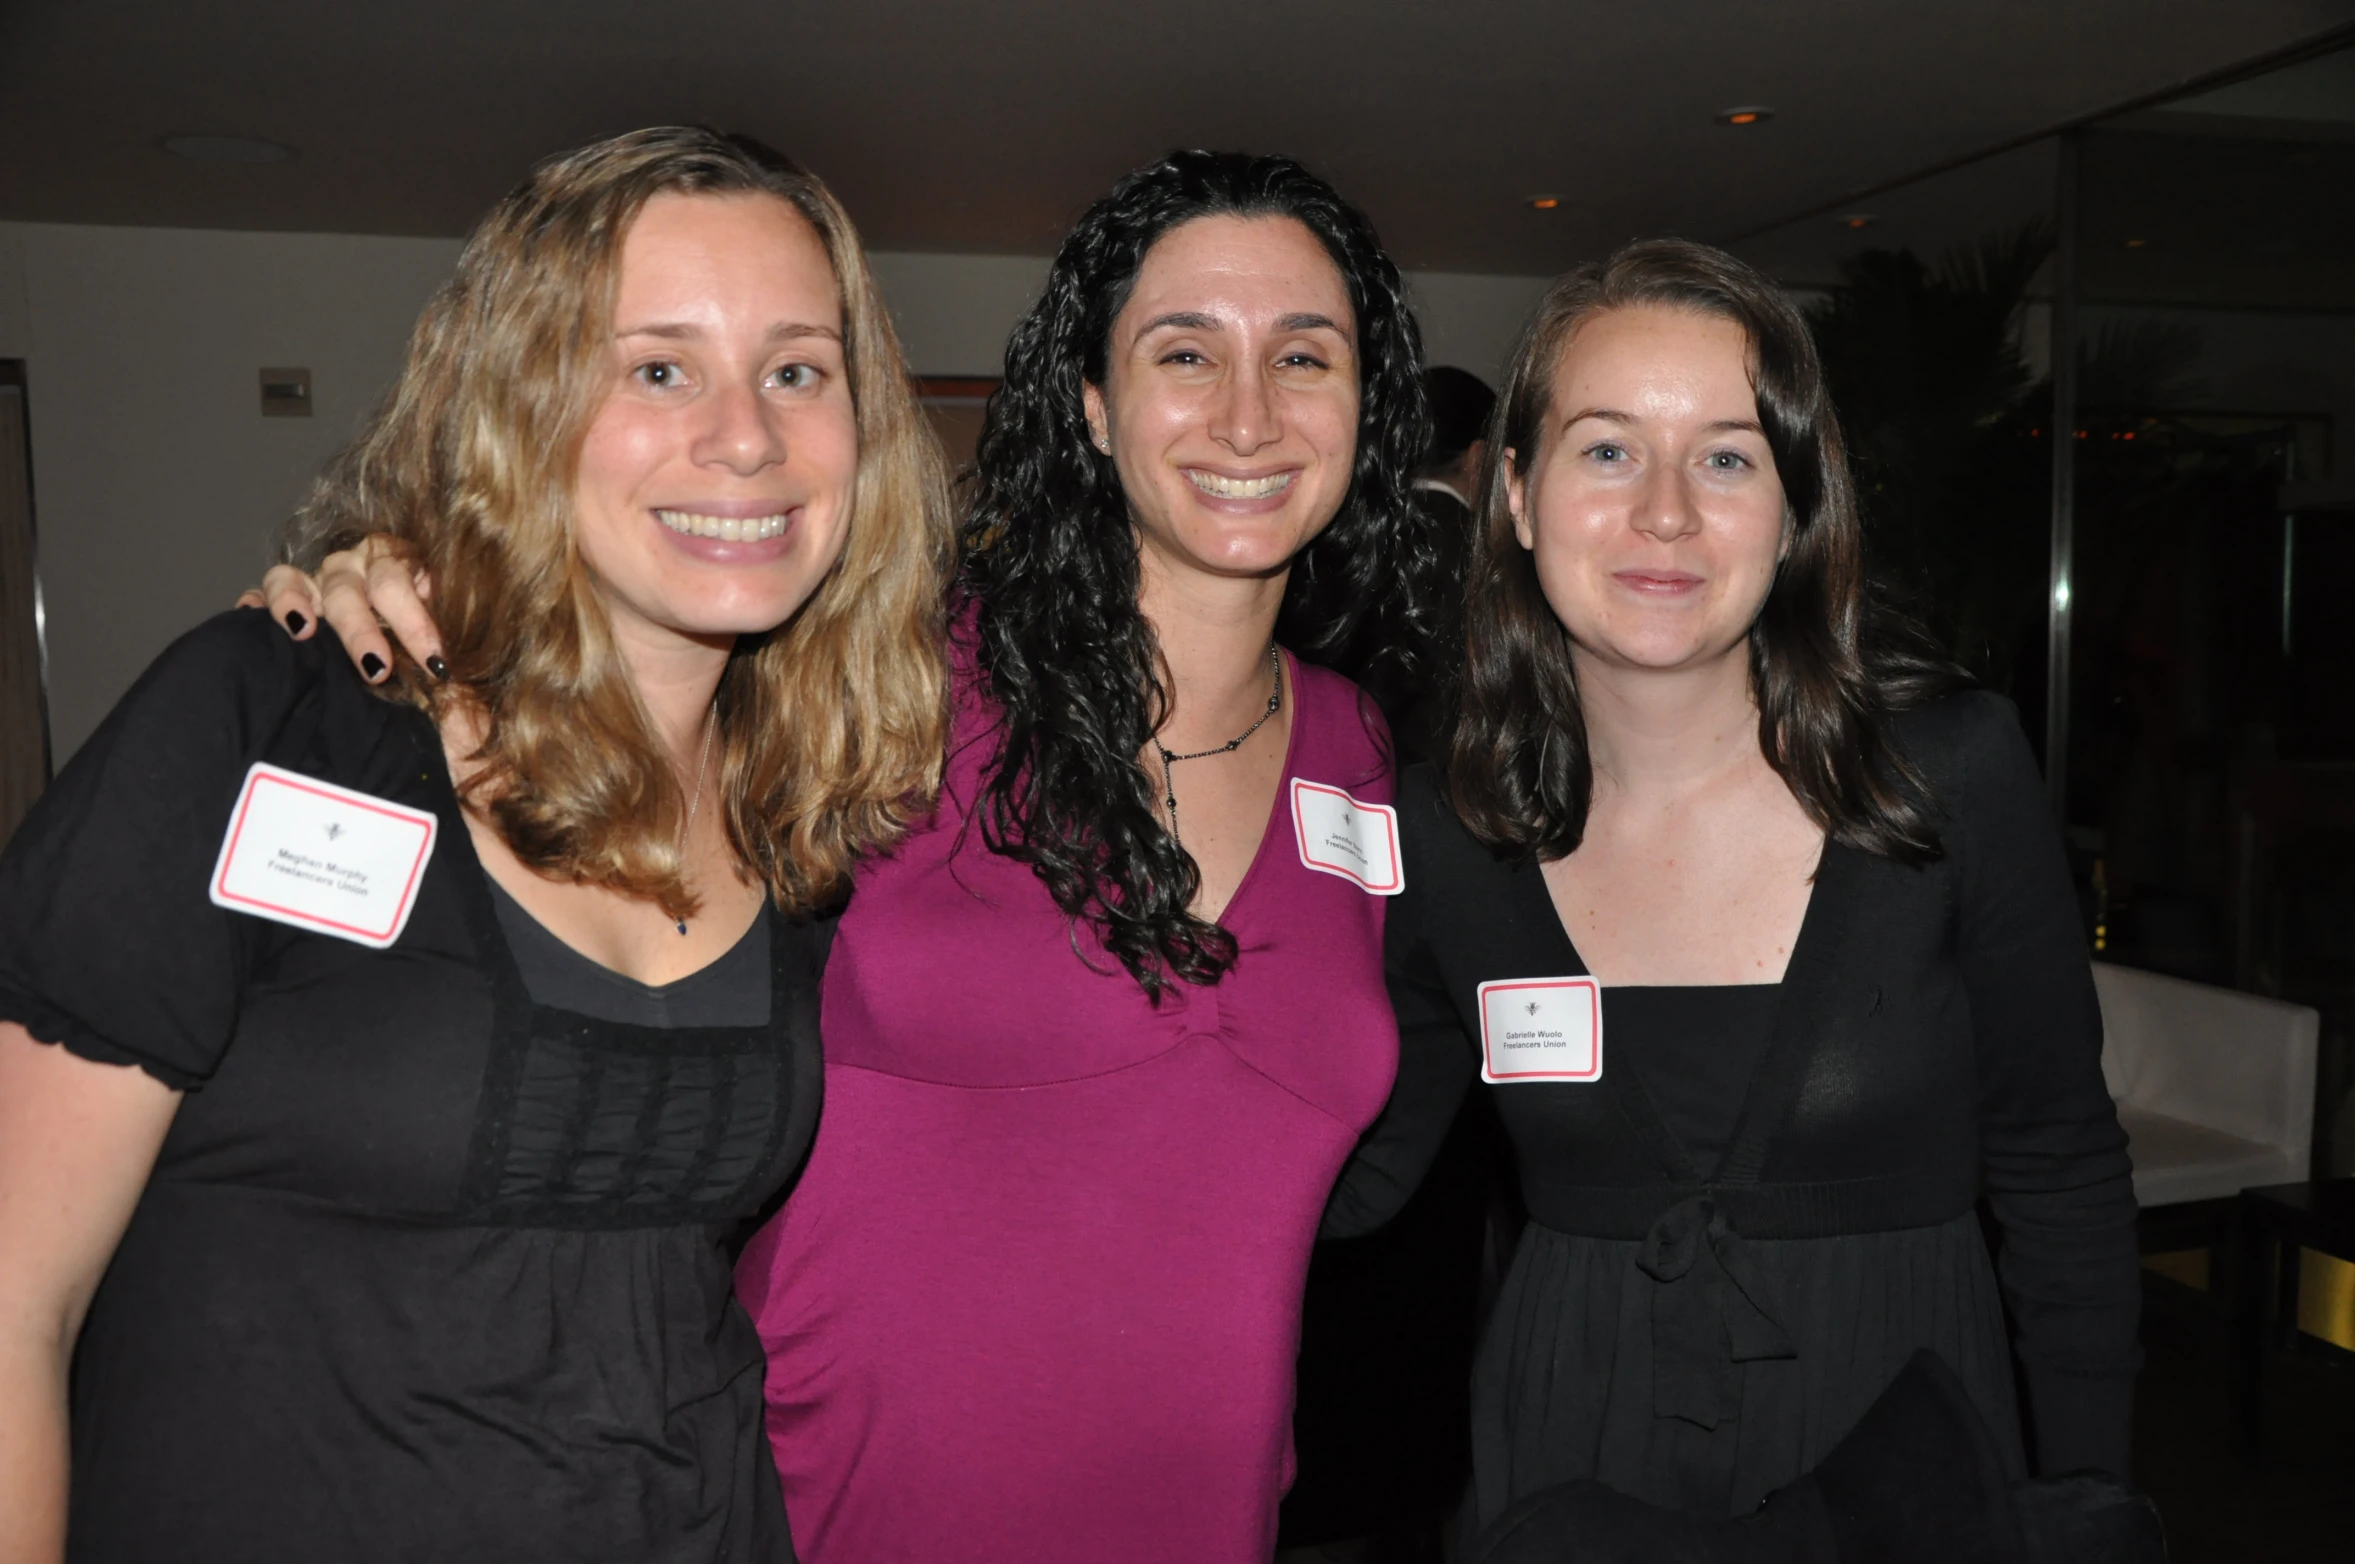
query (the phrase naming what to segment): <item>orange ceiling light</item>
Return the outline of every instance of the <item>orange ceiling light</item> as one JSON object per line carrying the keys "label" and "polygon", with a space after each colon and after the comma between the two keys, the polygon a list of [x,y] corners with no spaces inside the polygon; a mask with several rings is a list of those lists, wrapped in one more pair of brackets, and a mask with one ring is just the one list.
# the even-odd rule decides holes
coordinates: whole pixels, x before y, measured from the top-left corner
{"label": "orange ceiling light", "polygon": [[1738,127],[1747,127],[1763,123],[1774,118],[1775,110],[1771,107],[1752,105],[1732,108],[1717,114],[1716,121],[1721,124]]}
{"label": "orange ceiling light", "polygon": [[1546,194],[1527,197],[1527,204],[1533,209],[1540,211],[1550,211],[1558,209],[1561,205],[1561,198],[1555,195]]}

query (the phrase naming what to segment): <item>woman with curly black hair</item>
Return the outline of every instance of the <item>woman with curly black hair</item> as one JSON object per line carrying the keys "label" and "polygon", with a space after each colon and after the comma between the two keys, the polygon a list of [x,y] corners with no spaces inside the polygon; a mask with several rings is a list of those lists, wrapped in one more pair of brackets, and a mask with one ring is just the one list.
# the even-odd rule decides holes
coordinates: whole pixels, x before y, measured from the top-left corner
{"label": "woman with curly black hair", "polygon": [[1372,229],[1331,188],[1289,160],[1185,152],[1132,173],[1085,215],[1056,256],[1042,298],[1014,333],[978,452],[953,650],[959,703],[941,807],[931,827],[862,872],[827,974],[827,1119],[796,1197],[744,1254],[739,1284],[769,1347],[770,1427],[797,1536],[810,1558],[1265,1559],[1289,1464],[1288,1427],[1303,1271],[1333,1177],[1390,1089],[1397,1050],[1379,967],[1383,908],[1398,882],[1386,730],[1370,701],[1322,667],[1372,613],[1413,628],[1427,611],[1411,590],[1428,557],[1407,492],[1423,435],[1416,330]]}

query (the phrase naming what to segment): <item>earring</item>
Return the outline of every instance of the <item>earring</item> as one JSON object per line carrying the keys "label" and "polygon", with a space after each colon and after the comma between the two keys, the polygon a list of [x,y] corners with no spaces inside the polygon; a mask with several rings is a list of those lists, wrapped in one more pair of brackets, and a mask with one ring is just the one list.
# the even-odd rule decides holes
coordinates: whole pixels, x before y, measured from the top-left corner
{"label": "earring", "polygon": [[1108,454],[1110,450],[1110,445],[1108,437],[1099,436],[1097,440],[1098,449],[1102,452]]}

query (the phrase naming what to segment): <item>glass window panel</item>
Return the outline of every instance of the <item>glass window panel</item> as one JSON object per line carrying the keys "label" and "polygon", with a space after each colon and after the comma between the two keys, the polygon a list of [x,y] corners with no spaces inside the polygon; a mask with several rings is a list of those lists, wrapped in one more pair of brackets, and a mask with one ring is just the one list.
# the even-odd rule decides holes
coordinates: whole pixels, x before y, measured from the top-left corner
{"label": "glass window panel", "polygon": [[2345,51],[2103,124],[2083,134],[2079,192],[2081,387],[2076,431],[2075,612],[2068,810],[2105,958],[2313,1003],[2324,1015],[2317,1158],[2326,1171],[2355,1170],[2355,1128],[2344,1109],[2355,986],[2355,616],[2346,606],[2355,587],[2355,204],[2334,193],[2355,189],[2355,51]]}

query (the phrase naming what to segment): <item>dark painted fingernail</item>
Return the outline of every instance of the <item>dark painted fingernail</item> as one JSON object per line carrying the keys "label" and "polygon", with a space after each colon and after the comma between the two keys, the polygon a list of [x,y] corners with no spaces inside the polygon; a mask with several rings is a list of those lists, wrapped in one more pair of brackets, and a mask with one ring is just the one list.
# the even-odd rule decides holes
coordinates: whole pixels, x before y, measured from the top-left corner
{"label": "dark painted fingernail", "polygon": [[450,677],[448,665],[442,657],[437,654],[428,656],[425,660],[425,667],[437,681],[445,681]]}
{"label": "dark painted fingernail", "polygon": [[361,662],[361,669],[368,682],[377,682],[384,676],[386,665],[377,654],[371,652],[363,655]]}
{"label": "dark painted fingernail", "polygon": [[290,635],[299,636],[306,627],[308,622],[305,616],[299,612],[290,611],[286,616],[285,625]]}

